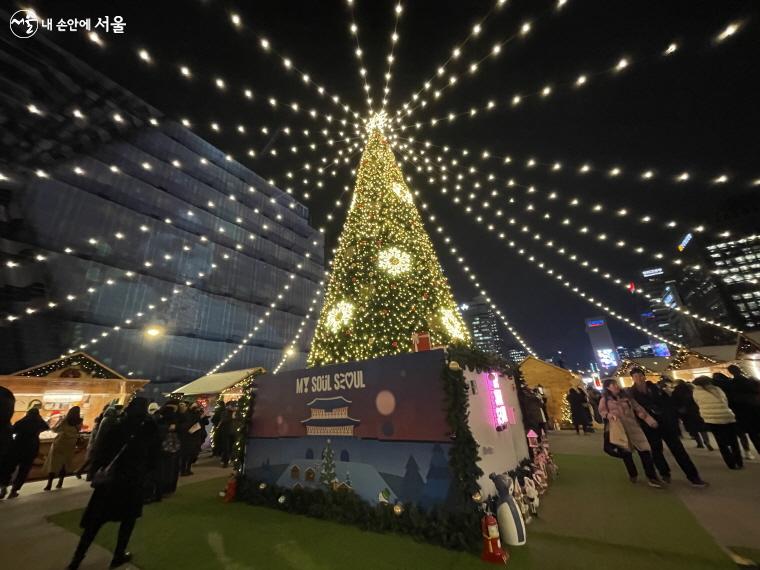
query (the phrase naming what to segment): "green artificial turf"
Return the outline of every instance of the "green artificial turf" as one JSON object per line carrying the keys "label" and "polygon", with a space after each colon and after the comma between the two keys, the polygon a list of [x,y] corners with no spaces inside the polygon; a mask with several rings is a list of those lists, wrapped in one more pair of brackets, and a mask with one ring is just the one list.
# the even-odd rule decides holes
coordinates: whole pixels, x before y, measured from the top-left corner
{"label": "green artificial turf", "polygon": [[[364,532],[356,528],[239,503],[225,504],[217,497],[225,481],[218,479],[184,486],[170,499],[146,507],[143,518],[138,522],[130,547],[135,555],[135,564],[145,570],[181,567],[185,570],[223,568],[227,570],[392,570],[463,570],[488,568],[476,556],[419,543],[405,537]],[[528,527],[528,546],[511,549],[510,567],[529,570],[549,569],[584,570],[592,568],[679,570],[711,570],[735,568],[729,560],[673,494],[629,484],[622,465],[611,458],[574,455],[559,455],[560,477],[542,499],[541,517]],[[81,510],[50,516],[51,521],[76,533]],[[116,524],[105,527],[96,541],[110,550],[115,545]]]}

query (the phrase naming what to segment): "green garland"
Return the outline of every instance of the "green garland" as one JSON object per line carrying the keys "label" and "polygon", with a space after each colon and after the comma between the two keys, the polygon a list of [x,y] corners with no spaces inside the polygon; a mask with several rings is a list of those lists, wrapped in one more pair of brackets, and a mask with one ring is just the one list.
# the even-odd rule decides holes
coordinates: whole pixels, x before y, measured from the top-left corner
{"label": "green garland", "polygon": [[494,353],[487,353],[477,348],[468,346],[463,344],[452,344],[447,348],[448,360],[457,362],[465,368],[479,372],[490,371],[496,371],[503,374],[515,377],[521,376],[518,367]]}
{"label": "green garland", "polygon": [[242,393],[238,401],[238,406],[235,418],[237,425],[235,432],[235,440],[232,458],[234,471],[239,475],[243,473],[245,457],[245,449],[247,441],[250,422],[254,411],[255,406],[254,379],[258,372],[253,372],[240,382]]}
{"label": "green garland", "polygon": [[[239,430],[236,445],[235,465],[238,476],[238,498],[251,504],[271,507],[295,513],[353,525],[365,530],[381,532],[395,532],[451,549],[478,552],[481,546],[479,480],[483,473],[477,464],[479,460],[478,447],[468,425],[469,408],[467,384],[461,366],[480,371],[493,370],[512,375],[519,374],[508,362],[464,345],[449,346],[446,364],[441,373],[447,422],[452,443],[449,454],[449,465],[452,475],[447,508],[422,509],[413,504],[396,505],[384,504],[372,505],[351,491],[341,490],[300,488],[294,489],[275,486],[248,479],[242,471],[242,457],[244,453],[248,422]],[[245,417],[250,418],[253,407],[253,390],[244,390],[244,398],[249,394],[250,404],[241,399],[239,404],[251,407]]]}
{"label": "green garland", "polygon": [[364,530],[376,532],[393,532],[451,549],[477,552],[481,545],[479,515],[458,511],[446,511],[436,508],[426,511],[412,505],[404,505],[399,509],[387,504],[371,505],[351,491],[314,489],[292,489],[263,484],[241,477],[238,482],[238,499],[253,505],[274,508],[288,512],[350,525]]}

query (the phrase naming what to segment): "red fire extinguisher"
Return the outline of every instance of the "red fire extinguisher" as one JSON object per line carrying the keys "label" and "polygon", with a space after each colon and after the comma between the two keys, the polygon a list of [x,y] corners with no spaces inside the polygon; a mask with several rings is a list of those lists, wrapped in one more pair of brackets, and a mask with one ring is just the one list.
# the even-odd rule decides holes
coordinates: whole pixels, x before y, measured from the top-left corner
{"label": "red fire extinguisher", "polygon": [[486,514],[483,518],[481,523],[483,540],[483,549],[481,557],[482,560],[491,563],[506,564],[509,558],[507,553],[502,547],[500,541],[498,523],[496,518],[491,514]]}
{"label": "red fire extinguisher", "polygon": [[231,502],[235,499],[237,488],[237,478],[233,476],[228,481],[225,489],[224,498],[224,502]]}

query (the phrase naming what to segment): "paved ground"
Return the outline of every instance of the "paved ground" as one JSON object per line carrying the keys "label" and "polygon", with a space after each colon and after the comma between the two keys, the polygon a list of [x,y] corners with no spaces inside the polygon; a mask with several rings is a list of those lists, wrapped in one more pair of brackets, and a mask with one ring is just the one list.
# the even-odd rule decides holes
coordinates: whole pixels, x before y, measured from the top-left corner
{"label": "paved ground", "polygon": [[[543,560],[551,549],[561,547],[560,559],[589,557],[589,551],[577,548],[591,544],[590,539],[608,526],[616,535],[608,538],[611,544],[636,536],[635,542],[645,549],[659,538],[667,541],[671,527],[681,527],[672,531],[680,544],[670,546],[687,549],[680,556],[689,556],[689,538],[699,543],[706,539],[697,525],[690,532],[683,532],[691,523],[682,518],[668,519],[677,509],[666,505],[674,500],[682,502],[704,529],[723,547],[760,549],[760,461],[750,461],[742,472],[729,471],[723,464],[718,453],[693,449],[693,442],[686,443],[703,476],[711,485],[708,489],[698,490],[690,487],[675,466],[673,483],[667,492],[630,488],[622,464],[619,468],[620,479],[612,480],[618,472],[615,460],[604,455],[601,450],[601,435],[578,436],[570,432],[554,433],[551,438],[554,453],[589,457],[581,462],[594,472],[572,479],[572,471],[566,470],[557,487],[546,498],[546,507],[537,526],[531,528],[533,538],[531,549],[520,555],[524,558],[539,554]],[[77,536],[46,520],[49,515],[81,508],[86,504],[91,488],[83,481],[67,478],[64,490],[42,493],[42,482],[26,485],[19,499],[0,501],[0,550],[3,568],[28,568],[32,570],[60,569],[64,567],[76,546]],[[619,502],[622,493],[630,504],[625,513],[641,521],[649,520],[656,508],[660,508],[662,513],[647,536],[647,529],[630,527],[627,532],[619,520],[605,519],[611,513],[598,511],[598,505]],[[181,485],[222,477],[229,473],[208,459],[195,468],[196,475],[181,479]],[[588,524],[597,528],[593,532],[584,528],[581,519],[576,520],[563,514],[552,519],[552,512],[571,499],[580,502],[576,509],[592,511]],[[111,555],[107,549],[94,544],[82,569],[106,568]],[[155,506],[178,518],[190,516],[186,501],[178,497],[168,503]],[[634,513],[639,503],[654,497],[656,493],[668,493],[668,497],[640,509],[643,513]],[[218,499],[208,496],[210,512],[218,513]],[[611,548],[606,557],[621,556],[621,545]],[[248,521],[250,506],[240,505],[245,511],[243,518]],[[368,548],[382,540],[373,534]],[[149,536],[142,536],[140,542],[149,543]],[[210,518],[201,516],[204,528]],[[210,486],[221,485],[224,481],[220,479]],[[665,567],[655,561],[651,567]],[[239,526],[234,526],[230,533],[238,532]],[[694,544],[693,549],[698,550],[701,544]]]}
{"label": "paved ground", "polygon": [[[696,448],[692,441],[684,439],[685,446],[698,467],[703,478],[711,484],[708,489],[695,489],[689,486],[674,460],[669,460],[673,473],[673,482],[670,488],[684,503],[706,530],[724,547],[743,547],[760,549],[760,463],[757,459],[745,462],[745,469],[741,471],[731,471],[724,464],[717,449],[712,452]],[[592,455],[601,453],[601,433],[586,436],[564,431],[551,434],[552,450],[557,453]],[[621,462],[621,477],[627,476]]]}
{"label": "paved ground", "polygon": [[[46,520],[49,515],[85,507],[92,489],[85,481],[69,477],[64,480],[64,489],[47,492],[42,491],[45,482],[41,481],[25,484],[18,499],[0,501],[0,569],[60,570],[68,564],[78,541],[79,537]],[[194,468],[195,475],[180,478],[180,485],[223,476],[229,471],[218,467],[216,461],[202,459]],[[113,554],[97,544],[93,544],[81,569],[88,570],[107,568]],[[124,566],[123,568],[137,568],[134,566]]]}

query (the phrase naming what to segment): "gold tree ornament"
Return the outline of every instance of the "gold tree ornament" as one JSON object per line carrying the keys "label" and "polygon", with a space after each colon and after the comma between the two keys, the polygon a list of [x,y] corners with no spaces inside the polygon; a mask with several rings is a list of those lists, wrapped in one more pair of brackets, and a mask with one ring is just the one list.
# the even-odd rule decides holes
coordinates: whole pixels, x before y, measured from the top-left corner
{"label": "gold tree ornament", "polygon": [[378,263],[381,269],[393,276],[397,276],[409,271],[411,267],[411,256],[407,253],[395,247],[392,247],[380,252]]}
{"label": "gold tree ornament", "polygon": [[461,316],[453,310],[449,308],[442,308],[440,311],[441,322],[452,338],[459,339],[457,340],[465,339],[467,335],[466,329],[462,322]]}
{"label": "gold tree ornament", "polygon": [[345,301],[341,301],[328,312],[327,319],[327,324],[330,330],[335,333],[343,327],[349,324],[354,311],[354,305]]}
{"label": "gold tree ornament", "polygon": [[308,360],[309,366],[362,360],[412,351],[411,334],[422,331],[429,332],[433,346],[444,346],[454,341],[470,343],[469,334],[455,303],[450,287],[408,188],[403,184],[404,176],[396,161],[390,146],[378,128],[370,133],[357,173],[353,197],[355,206],[349,210],[337,247],[321,313],[317,322]]}
{"label": "gold tree ornament", "polygon": [[392,185],[392,189],[395,195],[402,201],[409,204],[413,203],[413,198],[411,193],[407,187],[395,181]]}

